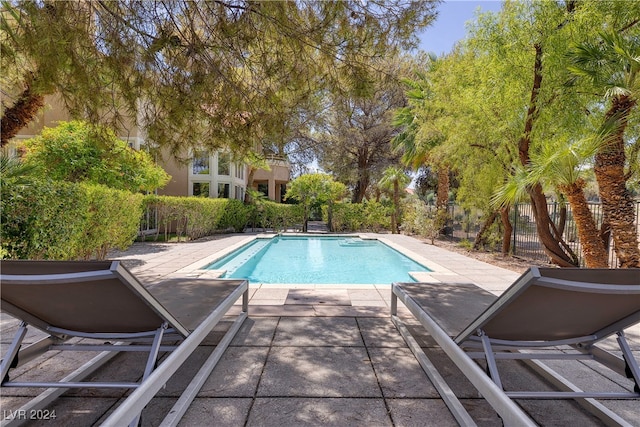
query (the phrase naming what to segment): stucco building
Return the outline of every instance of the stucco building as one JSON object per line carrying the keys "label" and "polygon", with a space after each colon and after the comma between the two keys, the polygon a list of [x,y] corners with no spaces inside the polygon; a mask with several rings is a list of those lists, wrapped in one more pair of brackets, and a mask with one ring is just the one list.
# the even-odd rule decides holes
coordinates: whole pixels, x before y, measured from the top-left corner
{"label": "stucco building", "polygon": [[[190,153],[189,162],[179,161],[165,153],[157,159],[158,163],[172,177],[166,186],[158,190],[159,195],[212,197],[244,199],[249,183],[249,168],[246,164],[233,161],[229,153],[221,152],[194,151]],[[281,202],[286,190],[286,184],[290,181],[290,163],[285,158],[267,158],[270,170],[259,169],[253,172],[253,188],[265,194],[268,198],[277,202]],[[71,120],[62,103],[56,96],[47,96],[45,107],[41,109],[36,118],[14,138],[12,142],[28,139],[40,134],[44,127],[55,127],[61,121]],[[134,149],[144,148],[147,143],[143,130],[133,124],[118,132],[118,136],[127,142]],[[10,144],[9,150],[15,151],[16,144]]]}

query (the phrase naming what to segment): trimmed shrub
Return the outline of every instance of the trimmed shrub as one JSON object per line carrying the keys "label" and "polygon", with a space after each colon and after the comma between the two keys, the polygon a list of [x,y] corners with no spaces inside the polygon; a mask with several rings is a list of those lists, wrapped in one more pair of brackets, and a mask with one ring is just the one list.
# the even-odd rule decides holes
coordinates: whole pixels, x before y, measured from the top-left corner
{"label": "trimmed shrub", "polygon": [[258,209],[256,213],[258,220],[256,221],[265,228],[273,229],[276,232],[285,231],[292,228],[301,229],[304,218],[304,206],[297,204],[283,204],[270,201],[263,201]]}
{"label": "trimmed shrub", "polygon": [[4,258],[19,259],[46,259],[63,260],[96,258],[103,259],[110,248],[126,249],[136,237],[142,210],[142,195],[112,189],[98,185],[43,181],[35,181],[25,185],[14,185],[3,183],[1,193],[2,254]]}
{"label": "trimmed shrub", "polygon": [[90,208],[86,218],[85,233],[83,240],[84,253],[79,254],[83,258],[88,259],[94,256],[99,259],[104,259],[111,248],[127,249],[137,237],[140,224],[140,219],[143,213],[142,206],[143,195],[138,193],[131,193],[127,191],[121,191],[98,185],[82,185],[85,189],[88,199]]}
{"label": "trimmed shrub", "polygon": [[[391,225],[390,220],[392,207],[379,202],[364,202],[362,203],[336,203],[333,205],[332,224],[332,230],[339,232],[344,232],[367,231],[379,232],[383,230],[389,230]],[[327,220],[328,215],[325,207],[323,214],[323,218]]]}
{"label": "trimmed shrub", "polygon": [[179,240],[183,237],[187,239],[195,239],[216,233],[227,231],[234,231],[239,232],[244,230],[249,218],[250,209],[239,200],[216,198],[183,197],[147,195],[144,200],[145,208],[150,209],[157,209],[158,233],[162,230],[167,235],[171,230],[175,230]]}

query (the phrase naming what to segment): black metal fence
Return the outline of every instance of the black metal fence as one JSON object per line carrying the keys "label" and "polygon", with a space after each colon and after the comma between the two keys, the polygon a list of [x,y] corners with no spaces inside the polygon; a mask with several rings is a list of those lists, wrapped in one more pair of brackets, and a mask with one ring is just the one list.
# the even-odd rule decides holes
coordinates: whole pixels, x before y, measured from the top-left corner
{"label": "black metal fence", "polygon": [[[535,220],[531,205],[523,203],[513,206],[510,212],[510,220],[513,227],[511,246],[512,254],[523,258],[545,262],[549,260],[538,238]],[[458,205],[449,204],[449,216],[451,220],[447,229],[446,236],[452,239],[474,241],[484,221],[484,213],[478,209],[464,209]],[[580,264],[584,265],[580,244],[570,205],[566,204],[566,213],[562,237],[578,257]],[[157,211],[147,209],[140,226],[140,235],[155,233],[157,229]],[[561,221],[562,211],[560,203],[555,202],[547,204],[551,219],[558,226]],[[604,218],[601,203],[590,203],[589,207],[596,221],[599,228]],[[616,267],[618,262],[614,249],[612,239],[609,243],[609,266]],[[640,235],[640,201],[635,201],[635,225]],[[499,245],[503,235],[500,233],[495,235],[495,244]]]}
{"label": "black metal fence", "polygon": [[[544,262],[548,261],[548,257],[545,253],[537,235],[535,219],[531,204],[517,204],[510,210],[510,219],[513,226],[512,245],[512,254],[520,257]],[[483,221],[483,213],[479,210],[466,210],[454,204],[449,204],[449,217],[453,221],[448,229],[450,237],[460,240],[465,239],[472,241],[476,238]],[[562,235],[565,241],[578,257],[582,266],[584,264],[577,232],[570,205],[567,204],[563,231]],[[547,204],[551,219],[559,226],[562,221],[562,207],[558,202]],[[590,203],[589,206],[598,226],[602,224],[603,216],[602,205],[598,203]],[[617,266],[618,261],[613,246],[613,241],[609,243],[609,266]],[[639,219],[640,215],[640,201],[636,201],[635,206],[635,223],[640,235]]]}

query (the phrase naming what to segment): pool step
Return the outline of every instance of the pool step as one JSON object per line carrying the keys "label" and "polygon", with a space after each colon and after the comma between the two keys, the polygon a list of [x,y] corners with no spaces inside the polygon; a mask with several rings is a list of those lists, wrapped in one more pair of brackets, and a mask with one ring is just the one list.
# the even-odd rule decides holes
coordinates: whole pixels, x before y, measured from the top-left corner
{"label": "pool step", "polygon": [[235,257],[228,262],[218,268],[224,268],[226,271],[225,277],[229,277],[231,275],[240,267],[246,262],[257,254],[267,246],[272,241],[269,239],[261,239],[254,242],[251,246],[235,255]]}
{"label": "pool step", "polygon": [[342,247],[362,247],[375,246],[377,243],[377,241],[369,240],[365,240],[358,238],[349,238],[341,241],[340,241],[339,245]]}

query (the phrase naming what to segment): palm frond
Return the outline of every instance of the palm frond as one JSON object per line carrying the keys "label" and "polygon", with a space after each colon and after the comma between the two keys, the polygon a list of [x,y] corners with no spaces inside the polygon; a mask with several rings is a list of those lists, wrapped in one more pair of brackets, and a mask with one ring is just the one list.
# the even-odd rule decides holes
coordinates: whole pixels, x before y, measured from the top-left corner
{"label": "palm frond", "polygon": [[639,52],[640,48],[637,37],[626,37],[614,30],[600,32],[597,40],[591,40],[578,45],[573,45],[568,54],[570,61],[568,69],[573,75],[587,80],[596,87],[606,90],[606,97],[629,95],[637,88],[637,76],[640,69],[640,59]]}
{"label": "palm frond", "polygon": [[522,168],[518,168],[514,174],[492,195],[490,203],[495,208],[505,207],[526,199],[527,195],[527,190],[531,183],[531,178],[529,175],[528,171]]}
{"label": "palm frond", "polygon": [[37,168],[33,165],[26,164],[18,159],[3,152],[4,153],[0,153],[0,174],[3,184],[26,186],[30,184],[30,177],[32,177]]}

